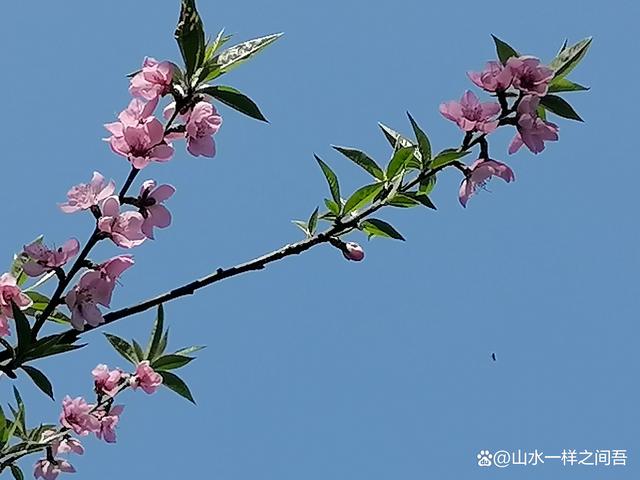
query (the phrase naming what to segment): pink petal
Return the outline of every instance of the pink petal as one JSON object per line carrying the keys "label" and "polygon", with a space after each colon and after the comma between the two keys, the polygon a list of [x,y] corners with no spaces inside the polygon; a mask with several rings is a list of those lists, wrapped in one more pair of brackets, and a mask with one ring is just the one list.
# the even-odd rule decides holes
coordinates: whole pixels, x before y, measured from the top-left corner
{"label": "pink petal", "polygon": [[188,143],[187,149],[192,155],[197,156],[201,155],[207,157],[211,158],[215,156],[215,144],[213,138],[210,136],[204,136],[206,137],[198,138],[190,137]]}
{"label": "pink petal", "polygon": [[168,227],[171,223],[172,218],[170,213],[168,209],[163,205],[156,205],[149,207],[148,212],[149,212],[155,226],[159,228],[164,228]]}
{"label": "pink petal", "polygon": [[158,203],[160,203],[166,200],[172,196],[175,192],[175,188],[172,186],[167,184],[163,184],[156,189],[150,196],[152,198]]}

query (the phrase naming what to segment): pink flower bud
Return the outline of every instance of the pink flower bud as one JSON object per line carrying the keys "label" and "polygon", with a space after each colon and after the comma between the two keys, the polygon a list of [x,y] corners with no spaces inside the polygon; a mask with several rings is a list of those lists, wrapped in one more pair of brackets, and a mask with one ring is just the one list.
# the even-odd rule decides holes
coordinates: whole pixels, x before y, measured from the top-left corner
{"label": "pink flower bud", "polygon": [[343,250],[342,251],[344,256],[347,260],[354,261],[359,261],[363,260],[364,256],[365,256],[364,251],[360,245],[354,242],[347,242]]}

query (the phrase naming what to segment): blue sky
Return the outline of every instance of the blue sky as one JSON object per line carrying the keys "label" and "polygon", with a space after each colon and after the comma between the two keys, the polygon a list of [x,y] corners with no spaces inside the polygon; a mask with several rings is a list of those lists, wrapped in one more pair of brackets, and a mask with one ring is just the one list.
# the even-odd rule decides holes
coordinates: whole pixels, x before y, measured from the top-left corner
{"label": "blue sky", "polygon": [[[638,76],[636,25],[640,7],[634,2],[576,4],[543,0],[534,3],[425,2],[402,0],[389,4],[355,1],[296,2],[291,0],[222,2],[198,2],[209,33],[224,27],[239,40],[279,31],[287,33],[274,47],[222,80],[255,98],[271,123],[259,124],[221,106],[224,118],[215,159],[192,158],[182,150],[168,165],[151,167],[141,176],[175,184],[178,193],[169,201],[175,224],[135,251],[137,266],[124,275],[112,305],[125,306],[222,267],[240,262],[300,238],[290,219],[306,218],[327,193],[313,156],[315,151],[336,169],[346,190],[365,184],[363,172],[331,150],[330,144],[358,146],[382,162],[390,154],[376,121],[409,132],[405,111],[410,110],[438,149],[459,145],[460,131],[438,114],[439,102],[459,97],[471,85],[465,74],[493,57],[492,32],[524,52],[549,60],[563,41],[594,35],[593,48],[571,78],[593,88],[586,94],[567,94],[586,124],[560,120],[560,140],[536,157],[523,150],[507,160],[517,174],[514,185],[495,181],[463,210],[456,199],[460,176],[451,171],[440,177],[433,197],[439,211],[395,210],[383,213],[407,237],[407,243],[353,237],[365,245],[367,256],[363,263],[347,263],[334,248],[323,247],[167,305],[173,347],[207,344],[197,360],[182,371],[199,403],[196,408],[166,390],[152,396],[127,392],[116,447],[88,438],[86,456],[72,459],[82,478],[213,478],[242,480],[534,478],[629,479],[639,477],[638,402],[638,258],[636,130],[633,83]],[[85,240],[92,228],[90,217],[63,215],[57,208],[69,186],[89,179],[94,168],[121,184],[129,167],[102,142],[103,128],[128,102],[126,73],[136,69],[145,55],[174,60],[179,57],[173,38],[179,1],[68,2],[4,2],[0,8],[5,24],[0,34],[4,76],[2,129],[4,230],[0,245],[7,266],[12,252],[40,233],[59,244],[71,235]],[[627,449],[630,463],[625,467],[512,466],[498,471],[476,466],[476,455],[480,449],[541,451]],[[124,366],[99,333],[91,333],[86,349],[39,364],[55,383],[57,395],[91,395],[90,370],[98,363]],[[32,422],[57,420],[59,407],[19,380]],[[106,329],[122,336],[144,338],[154,317],[147,312]],[[492,137],[492,156],[504,161],[511,133],[500,132]],[[104,244],[93,257],[98,260],[114,254],[115,248]],[[0,380],[2,399],[10,398],[7,378]]]}

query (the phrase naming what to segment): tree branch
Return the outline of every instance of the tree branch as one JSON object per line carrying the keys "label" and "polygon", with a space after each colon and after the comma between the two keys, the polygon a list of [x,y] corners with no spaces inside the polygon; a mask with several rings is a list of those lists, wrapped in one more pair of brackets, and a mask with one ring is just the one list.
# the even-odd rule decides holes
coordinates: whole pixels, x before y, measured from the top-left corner
{"label": "tree branch", "polygon": [[[95,327],[86,324],[84,331],[69,329],[66,333],[78,337],[84,333],[97,329],[121,319],[140,313],[167,302],[191,294],[204,287],[235,276],[252,271],[262,270],[269,264],[293,255],[297,255],[323,243],[330,243],[332,238],[339,236],[357,227],[360,221],[386,205],[387,199],[380,199],[358,214],[349,216],[346,220],[339,220],[328,229],[314,236],[292,244],[288,244],[276,250],[244,263],[228,268],[219,268],[214,272],[202,278],[195,280],[137,304],[108,313],[104,316],[105,322]],[[458,168],[458,165],[448,164],[435,169],[420,173],[416,178],[404,185],[401,191],[407,191],[447,167],[452,166]]]}

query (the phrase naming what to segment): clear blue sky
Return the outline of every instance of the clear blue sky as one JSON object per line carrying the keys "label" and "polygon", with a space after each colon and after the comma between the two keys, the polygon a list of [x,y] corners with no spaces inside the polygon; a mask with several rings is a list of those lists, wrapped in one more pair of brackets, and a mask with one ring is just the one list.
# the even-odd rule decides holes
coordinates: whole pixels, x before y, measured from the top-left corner
{"label": "clear blue sky", "polygon": [[[592,88],[588,94],[569,94],[586,124],[559,121],[561,140],[536,158],[524,150],[509,159],[518,180],[512,185],[495,182],[462,210],[456,198],[459,176],[452,171],[441,177],[433,197],[439,211],[393,210],[384,215],[406,235],[407,243],[379,240],[366,243],[367,259],[359,264],[345,262],[336,250],[325,246],[166,306],[174,347],[204,343],[209,346],[183,373],[199,403],[196,408],[166,390],[150,397],[127,392],[116,447],[88,438],[86,456],[73,459],[79,478],[204,478],[246,480],[350,480],[510,478],[629,479],[640,477],[638,276],[637,157],[637,107],[632,88],[640,74],[636,33],[640,9],[636,2],[534,2],[430,2],[402,0],[387,4],[352,0],[211,2],[200,0],[201,13],[211,35],[223,26],[239,40],[283,30],[287,35],[258,58],[222,80],[254,97],[272,123],[259,124],[225,108],[216,159],[192,158],[182,150],[168,165],[150,167],[142,177],[175,184],[178,193],[169,201],[175,224],[134,252],[138,265],[124,276],[113,305],[121,307],[222,267],[245,260],[300,238],[290,219],[306,218],[327,192],[312,155],[315,151],[339,171],[345,189],[363,185],[365,175],[329,148],[330,143],[362,147],[381,161],[389,153],[376,121],[409,131],[404,112],[409,109],[439,149],[459,144],[459,131],[437,113],[440,101],[456,98],[471,85],[465,74],[494,56],[491,32],[548,61],[564,40],[594,35],[593,50],[571,78]],[[129,102],[125,74],[136,69],[146,54],[165,60],[179,57],[173,38],[179,1],[69,1],[61,2],[2,2],[0,48],[3,63],[2,176],[3,234],[0,239],[5,265],[13,251],[40,233],[58,244],[72,235],[85,240],[92,228],[90,217],[64,215],[56,208],[70,185],[88,180],[94,168],[121,183],[127,172],[126,162],[108,151],[103,127]],[[613,468],[545,466],[482,470],[475,463],[478,450],[519,449],[558,453],[565,449],[628,449],[630,466]],[[99,333],[92,333],[87,349],[39,364],[55,382],[57,395],[91,395],[90,371],[98,362],[124,366]],[[25,382],[18,382],[31,406],[31,422],[56,420],[60,409]],[[126,337],[147,335],[153,316],[147,312],[107,329]],[[509,134],[498,133],[492,143],[493,156],[504,161]],[[94,258],[98,260],[116,252],[106,244]],[[10,396],[6,377],[0,383],[3,402]]]}

